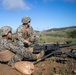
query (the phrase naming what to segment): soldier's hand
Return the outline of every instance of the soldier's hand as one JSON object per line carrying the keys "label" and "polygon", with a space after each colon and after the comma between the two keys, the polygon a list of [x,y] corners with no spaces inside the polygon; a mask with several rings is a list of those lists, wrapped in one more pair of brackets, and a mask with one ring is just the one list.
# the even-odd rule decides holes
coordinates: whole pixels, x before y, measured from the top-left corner
{"label": "soldier's hand", "polygon": [[31,42],[30,42],[26,40],[23,42],[29,45],[31,45]]}
{"label": "soldier's hand", "polygon": [[33,35],[30,39],[29,41],[32,42],[36,41],[35,40],[35,36]]}

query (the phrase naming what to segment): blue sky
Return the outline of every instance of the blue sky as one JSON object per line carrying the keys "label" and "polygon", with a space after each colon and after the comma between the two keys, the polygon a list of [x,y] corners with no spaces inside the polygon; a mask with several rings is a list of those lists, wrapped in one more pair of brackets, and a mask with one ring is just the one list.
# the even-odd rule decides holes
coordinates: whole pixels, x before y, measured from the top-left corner
{"label": "blue sky", "polygon": [[76,26],[76,0],[0,0],[0,29],[3,26],[11,26],[15,32],[15,30],[16,30],[18,26],[22,24],[21,21],[22,17],[26,16],[30,16],[32,20],[31,22],[31,26],[36,30],[40,30],[40,31],[53,28],[59,28],[71,26]]}

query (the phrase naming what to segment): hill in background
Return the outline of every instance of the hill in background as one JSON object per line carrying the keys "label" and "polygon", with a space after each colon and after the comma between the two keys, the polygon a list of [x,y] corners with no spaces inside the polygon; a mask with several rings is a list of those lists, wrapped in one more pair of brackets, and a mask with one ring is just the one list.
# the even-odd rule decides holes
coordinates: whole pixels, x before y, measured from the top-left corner
{"label": "hill in background", "polygon": [[54,28],[46,30],[40,32],[36,31],[39,33],[43,34],[47,36],[53,36],[58,37],[56,36],[61,37],[66,37],[66,33],[73,30],[76,30],[76,26],[70,26],[70,27],[58,28]]}
{"label": "hill in background", "polygon": [[[54,28],[46,30],[39,32],[37,30],[37,34],[39,37],[40,42],[46,41],[47,42],[54,42],[52,41],[58,42],[67,41],[68,40],[67,35],[67,33],[73,30],[76,30],[76,26],[69,26],[71,27],[58,28]],[[71,40],[73,40],[72,37]]]}
{"label": "hill in background", "polygon": [[65,30],[76,29],[76,26],[71,26],[69,27],[58,28],[54,28],[46,30],[44,31],[58,31]]}

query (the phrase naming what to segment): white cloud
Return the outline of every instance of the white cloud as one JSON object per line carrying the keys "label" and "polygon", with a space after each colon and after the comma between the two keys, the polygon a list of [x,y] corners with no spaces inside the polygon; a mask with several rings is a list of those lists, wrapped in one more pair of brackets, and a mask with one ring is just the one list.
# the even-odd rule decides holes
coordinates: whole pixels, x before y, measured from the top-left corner
{"label": "white cloud", "polygon": [[13,10],[11,11],[15,10],[14,11],[26,9],[28,9],[26,10],[30,9],[29,5],[23,0],[2,0],[1,3],[1,4],[4,8],[8,10]]}

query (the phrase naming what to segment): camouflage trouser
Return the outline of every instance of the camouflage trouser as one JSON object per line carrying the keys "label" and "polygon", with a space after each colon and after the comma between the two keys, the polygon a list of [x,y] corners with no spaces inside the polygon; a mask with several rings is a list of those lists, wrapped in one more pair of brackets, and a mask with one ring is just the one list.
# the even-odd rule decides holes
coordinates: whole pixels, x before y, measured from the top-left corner
{"label": "camouflage trouser", "polygon": [[24,52],[19,54],[14,55],[12,59],[8,62],[8,65],[11,66],[15,63],[20,61],[24,59],[25,60],[36,60],[37,59],[36,54],[33,54],[27,51]]}
{"label": "camouflage trouser", "polygon": [[18,54],[17,54],[12,57],[14,58],[11,58],[11,59],[8,63],[9,66],[13,66],[14,64],[15,63],[21,61],[23,58]]}
{"label": "camouflage trouser", "polygon": [[34,54],[28,51],[27,50],[24,54],[24,59],[34,60],[38,59],[37,58],[36,54]]}

